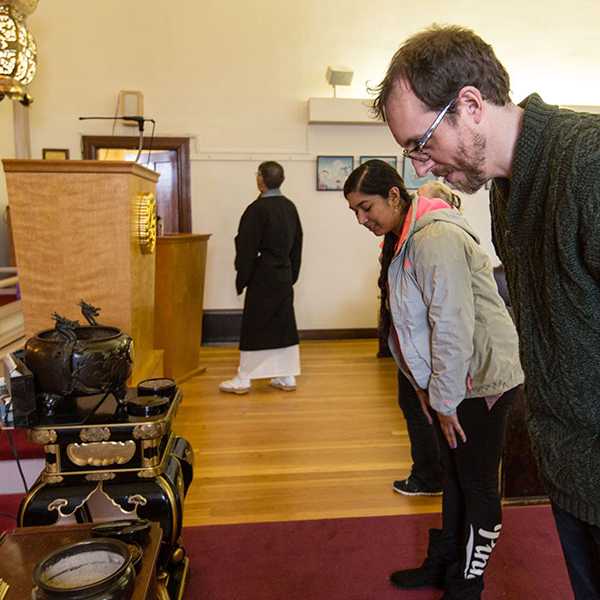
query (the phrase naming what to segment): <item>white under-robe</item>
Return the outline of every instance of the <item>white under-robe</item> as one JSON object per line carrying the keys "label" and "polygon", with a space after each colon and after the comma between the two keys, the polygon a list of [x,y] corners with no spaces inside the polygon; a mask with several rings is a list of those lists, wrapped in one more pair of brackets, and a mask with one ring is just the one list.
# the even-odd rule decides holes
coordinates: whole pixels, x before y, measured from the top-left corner
{"label": "white under-robe", "polygon": [[282,348],[248,351],[240,351],[240,357],[239,376],[243,378],[252,379],[273,378],[277,377],[296,376],[300,374],[300,363],[299,344],[294,345]]}

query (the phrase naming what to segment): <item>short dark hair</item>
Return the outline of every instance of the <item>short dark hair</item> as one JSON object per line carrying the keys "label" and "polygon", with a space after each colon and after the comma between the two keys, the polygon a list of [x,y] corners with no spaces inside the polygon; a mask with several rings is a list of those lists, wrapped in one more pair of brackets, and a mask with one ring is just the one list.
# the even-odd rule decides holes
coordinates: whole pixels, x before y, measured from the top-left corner
{"label": "short dark hair", "polygon": [[377,96],[373,103],[373,114],[385,122],[385,107],[394,86],[398,80],[403,79],[409,83],[416,97],[432,110],[439,111],[454,98],[464,86],[471,85],[479,89],[483,98],[493,104],[502,106],[510,102],[510,81],[507,71],[497,58],[492,47],[470,29],[454,25],[443,26],[435,25],[408,38],[393,56],[383,81],[372,90]]}
{"label": "short dark hair", "polygon": [[262,177],[265,186],[269,189],[276,189],[280,187],[285,178],[283,167],[278,163],[274,161],[265,161],[258,166],[258,171]]}

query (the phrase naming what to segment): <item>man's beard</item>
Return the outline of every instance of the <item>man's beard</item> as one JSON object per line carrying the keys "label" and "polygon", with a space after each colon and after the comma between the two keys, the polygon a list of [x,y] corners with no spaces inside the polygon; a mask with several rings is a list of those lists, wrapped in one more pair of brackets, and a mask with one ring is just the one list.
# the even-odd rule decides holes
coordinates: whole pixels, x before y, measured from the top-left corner
{"label": "man's beard", "polygon": [[452,187],[468,194],[472,194],[481,189],[489,178],[484,174],[486,139],[479,134],[472,134],[472,149],[468,149],[462,137],[459,141],[457,147],[457,159],[452,167],[440,169],[436,174],[434,169],[434,174],[444,177],[453,172],[460,172],[462,176],[461,180],[454,183],[444,179]]}

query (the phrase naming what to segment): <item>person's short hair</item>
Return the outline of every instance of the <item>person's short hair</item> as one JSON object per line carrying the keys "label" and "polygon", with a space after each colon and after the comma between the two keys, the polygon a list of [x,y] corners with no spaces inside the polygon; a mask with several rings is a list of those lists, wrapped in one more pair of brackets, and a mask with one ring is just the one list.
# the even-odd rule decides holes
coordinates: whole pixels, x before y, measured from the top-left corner
{"label": "person's short hair", "polygon": [[258,166],[258,171],[262,177],[265,186],[269,189],[276,189],[280,187],[285,178],[283,167],[278,163],[274,161],[265,161]]}
{"label": "person's short hair", "polygon": [[428,181],[420,186],[417,193],[430,198],[438,198],[443,200],[460,212],[462,202],[460,196],[452,191],[449,187],[440,181],[435,180],[431,181]]}
{"label": "person's short hair", "polygon": [[373,103],[373,114],[385,122],[385,106],[396,83],[401,79],[408,82],[417,98],[423,102],[430,110],[439,111],[454,98],[463,87],[471,85],[479,90],[484,100],[496,105],[502,106],[510,102],[510,81],[507,71],[497,58],[492,47],[470,29],[456,25],[446,26],[432,25],[432,26],[408,38],[393,56],[383,81],[372,90],[377,96]]}

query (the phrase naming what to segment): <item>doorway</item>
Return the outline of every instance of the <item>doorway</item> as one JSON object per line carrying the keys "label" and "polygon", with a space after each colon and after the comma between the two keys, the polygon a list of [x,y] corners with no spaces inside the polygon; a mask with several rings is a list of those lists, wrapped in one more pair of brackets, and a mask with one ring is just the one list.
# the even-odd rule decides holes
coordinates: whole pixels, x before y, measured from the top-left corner
{"label": "doorway", "polygon": [[[152,147],[150,151],[150,139],[145,137],[139,163],[160,174],[156,189],[157,211],[163,234],[176,233],[191,233],[191,187],[189,145],[189,138],[177,138],[157,137],[152,140]],[[139,138],[130,136],[82,136],[82,150],[83,160],[121,160],[134,161],[138,152]]]}

